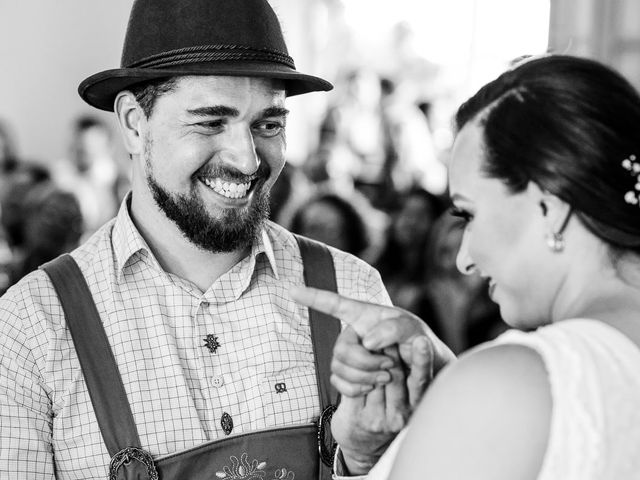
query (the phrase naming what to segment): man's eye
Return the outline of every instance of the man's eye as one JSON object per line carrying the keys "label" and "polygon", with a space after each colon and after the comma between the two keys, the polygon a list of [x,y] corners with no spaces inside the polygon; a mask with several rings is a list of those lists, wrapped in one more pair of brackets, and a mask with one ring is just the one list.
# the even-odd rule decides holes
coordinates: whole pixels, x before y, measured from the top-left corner
{"label": "man's eye", "polygon": [[262,122],[258,124],[254,127],[260,135],[267,137],[272,137],[277,135],[281,133],[284,128],[284,124],[281,122],[270,121],[266,122]]}
{"label": "man's eye", "polygon": [[209,120],[211,121],[200,122],[196,125],[198,126],[207,129],[218,129],[223,127],[224,125],[224,121],[222,120]]}

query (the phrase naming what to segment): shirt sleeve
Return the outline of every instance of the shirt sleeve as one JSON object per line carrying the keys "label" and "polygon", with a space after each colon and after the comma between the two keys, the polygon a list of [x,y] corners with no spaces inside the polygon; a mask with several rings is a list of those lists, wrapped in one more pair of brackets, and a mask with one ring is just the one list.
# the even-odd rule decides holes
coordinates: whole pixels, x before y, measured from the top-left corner
{"label": "shirt sleeve", "polygon": [[334,460],[334,472],[332,476],[333,480],[367,480],[367,475],[351,476],[348,475],[339,445],[338,445],[335,453]]}
{"label": "shirt sleeve", "polygon": [[0,471],[8,474],[8,479],[51,480],[55,478],[53,461],[51,404],[39,371],[33,350],[30,346],[36,333],[23,316],[16,302],[3,297],[0,301]]}
{"label": "shirt sleeve", "polygon": [[401,430],[382,456],[370,471],[368,475],[362,476],[349,476],[345,474],[346,470],[339,446],[337,447],[334,462],[334,471],[333,480],[387,480],[390,474],[401,444],[406,434],[407,428]]}
{"label": "shirt sleeve", "polygon": [[391,305],[391,301],[387,291],[383,283],[379,272],[362,260],[352,255],[330,248],[333,254],[336,276],[338,290],[341,295],[363,301],[384,305]]}

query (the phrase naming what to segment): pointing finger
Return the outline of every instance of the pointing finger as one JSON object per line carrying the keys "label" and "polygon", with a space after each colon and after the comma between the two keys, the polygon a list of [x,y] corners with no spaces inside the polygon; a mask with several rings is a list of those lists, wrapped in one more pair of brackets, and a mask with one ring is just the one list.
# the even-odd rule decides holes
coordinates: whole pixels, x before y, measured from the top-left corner
{"label": "pointing finger", "polygon": [[381,320],[393,314],[393,309],[380,305],[372,304],[348,298],[333,292],[308,287],[294,286],[290,288],[290,296],[297,302],[308,307],[339,318],[343,322],[352,326],[359,336],[363,336],[374,326]]}

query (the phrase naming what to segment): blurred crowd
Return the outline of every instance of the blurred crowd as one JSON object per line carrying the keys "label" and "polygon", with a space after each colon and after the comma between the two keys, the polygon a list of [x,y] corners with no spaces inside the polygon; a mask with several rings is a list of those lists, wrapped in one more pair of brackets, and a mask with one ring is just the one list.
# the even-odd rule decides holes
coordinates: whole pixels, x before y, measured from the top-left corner
{"label": "blurred crowd", "polygon": [[494,338],[506,328],[496,305],[489,299],[486,282],[477,275],[463,275],[456,269],[456,256],[463,232],[462,221],[451,215],[447,191],[447,168],[448,148],[442,148],[435,142],[430,120],[430,104],[404,90],[402,85],[365,67],[346,73],[326,111],[317,136],[317,147],[301,165],[287,165],[272,194],[272,219],[293,231],[324,242],[358,256],[378,269],[394,304],[419,315],[454,352],[459,353],[481,342]]}
{"label": "blurred crowd", "polygon": [[[271,194],[271,219],[293,231],[324,242],[358,256],[378,269],[394,304],[417,314],[457,353],[496,336],[505,329],[496,305],[490,301],[484,281],[475,275],[461,275],[456,268],[456,253],[464,231],[460,221],[448,213],[446,149],[436,148],[430,124],[429,105],[405,93],[401,85],[368,69],[360,68],[345,73],[319,125],[316,144],[304,162],[287,164]],[[127,169],[116,156],[115,139],[107,124],[92,115],[76,118],[70,133],[71,141],[67,158],[35,162],[19,157],[7,124],[0,124],[0,293],[43,263],[73,249],[115,214],[129,187]]]}
{"label": "blurred crowd", "polygon": [[115,157],[114,140],[109,126],[99,118],[91,116],[81,116],[75,120],[70,133],[69,153],[65,158],[41,160],[26,159],[19,155],[9,125],[5,123],[0,124],[0,293],[43,263],[73,249],[84,239],[115,215],[120,202],[128,189],[128,172],[123,171]]}

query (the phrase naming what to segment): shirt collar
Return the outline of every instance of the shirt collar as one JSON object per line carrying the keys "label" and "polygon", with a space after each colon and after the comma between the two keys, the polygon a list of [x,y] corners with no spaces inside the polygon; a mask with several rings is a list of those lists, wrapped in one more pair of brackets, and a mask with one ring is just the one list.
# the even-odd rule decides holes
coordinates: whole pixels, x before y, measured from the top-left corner
{"label": "shirt collar", "polygon": [[273,246],[270,238],[266,228],[263,228],[259,237],[259,239],[254,245],[252,249],[252,254],[255,258],[258,253],[264,253],[268,260],[273,274],[275,278],[279,280],[279,275],[276,262],[275,257]]}

